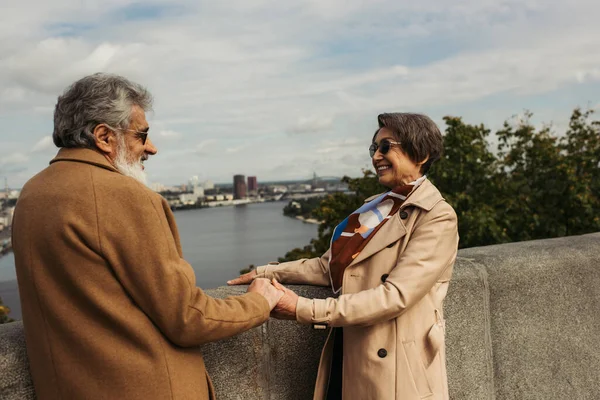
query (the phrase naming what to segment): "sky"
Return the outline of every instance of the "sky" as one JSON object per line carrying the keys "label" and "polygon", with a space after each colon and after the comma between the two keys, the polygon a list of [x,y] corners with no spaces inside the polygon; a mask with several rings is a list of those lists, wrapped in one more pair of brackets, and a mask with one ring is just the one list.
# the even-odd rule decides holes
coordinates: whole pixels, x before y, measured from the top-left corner
{"label": "sky", "polygon": [[527,110],[533,112],[535,124],[552,124],[557,133],[565,130],[571,111],[578,106],[586,108],[600,106],[600,2],[593,0],[453,0],[393,1],[318,0],[296,1],[236,0],[232,1],[146,0],[142,2],[121,0],[0,0],[0,178],[7,178],[11,187],[21,187],[28,179],[47,166],[57,150],[51,141],[53,111],[57,97],[73,81],[98,71],[120,74],[149,88],[155,99],[153,110],[148,116],[151,137],[160,152],[145,163],[149,182],[171,185],[185,183],[193,176],[218,182],[231,182],[234,174],[255,175],[261,181],[308,179],[316,172],[319,176],[359,176],[363,168],[370,168],[368,145],[377,126],[378,113],[406,111],[426,113],[444,129],[443,116],[462,116],[465,122],[499,128],[504,121]]}

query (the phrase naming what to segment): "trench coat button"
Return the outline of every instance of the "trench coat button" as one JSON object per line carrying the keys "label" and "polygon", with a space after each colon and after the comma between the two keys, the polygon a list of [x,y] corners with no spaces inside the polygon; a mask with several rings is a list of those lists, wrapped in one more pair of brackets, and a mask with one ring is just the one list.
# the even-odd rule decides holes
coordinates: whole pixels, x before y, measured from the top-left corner
{"label": "trench coat button", "polygon": [[408,213],[406,211],[402,211],[400,214],[400,218],[402,219],[406,219],[408,217]]}
{"label": "trench coat button", "polygon": [[380,349],[379,348],[378,353],[377,353],[380,358],[385,358],[387,356],[387,352],[384,348]]}
{"label": "trench coat button", "polygon": [[389,276],[389,274],[383,274],[381,277],[381,281],[383,282],[387,282],[386,281]]}

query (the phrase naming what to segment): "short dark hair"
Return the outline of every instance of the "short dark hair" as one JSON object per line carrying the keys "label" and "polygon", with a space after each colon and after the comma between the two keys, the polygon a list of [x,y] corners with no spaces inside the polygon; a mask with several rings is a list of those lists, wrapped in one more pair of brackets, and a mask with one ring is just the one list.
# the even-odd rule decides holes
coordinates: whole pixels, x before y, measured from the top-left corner
{"label": "short dark hair", "polygon": [[427,159],[427,160],[421,167],[421,174],[427,173],[433,163],[441,158],[443,151],[443,138],[439,129],[433,120],[425,115],[413,113],[385,113],[378,115],[379,128],[375,133],[373,140],[381,128],[387,128],[392,132],[396,140],[400,142],[400,146],[406,155],[415,163],[419,163]]}

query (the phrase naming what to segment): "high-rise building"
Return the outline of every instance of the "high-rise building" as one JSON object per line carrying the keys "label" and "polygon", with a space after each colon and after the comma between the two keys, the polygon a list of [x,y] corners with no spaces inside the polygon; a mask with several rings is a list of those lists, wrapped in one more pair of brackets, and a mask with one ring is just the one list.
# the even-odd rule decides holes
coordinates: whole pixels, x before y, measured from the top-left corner
{"label": "high-rise building", "polygon": [[205,180],[202,185],[205,190],[211,190],[215,188],[214,183],[210,180]]}
{"label": "high-rise building", "polygon": [[150,186],[151,189],[156,192],[162,192],[166,190],[166,186],[160,183],[154,182],[156,183],[152,183]]}
{"label": "high-rise building", "polygon": [[247,188],[248,192],[256,192],[258,189],[256,176],[249,176],[247,179]]}
{"label": "high-rise building", "polygon": [[195,187],[197,187],[199,184],[199,180],[198,176],[192,176],[189,180],[187,190],[193,192]]}
{"label": "high-rise building", "polygon": [[233,191],[234,199],[242,199],[246,197],[246,187],[245,176],[243,175],[235,175],[234,178],[233,187]]}

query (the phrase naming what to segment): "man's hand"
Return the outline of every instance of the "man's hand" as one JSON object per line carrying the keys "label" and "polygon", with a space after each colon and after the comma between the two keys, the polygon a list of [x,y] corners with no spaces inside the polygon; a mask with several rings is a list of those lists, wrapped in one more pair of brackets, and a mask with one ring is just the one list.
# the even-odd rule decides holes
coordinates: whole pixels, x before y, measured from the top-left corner
{"label": "man's hand", "polygon": [[299,297],[296,293],[280,284],[277,280],[273,279],[272,282],[274,287],[280,291],[284,292],[284,294],[279,301],[271,313],[271,316],[278,319],[296,320],[296,311],[298,299]]}
{"label": "man's hand", "polygon": [[248,286],[247,292],[255,292],[260,294],[268,301],[271,311],[273,309],[284,295],[284,292],[275,288],[268,279],[262,278],[258,278],[253,280],[249,287]]}
{"label": "man's hand", "polygon": [[257,273],[255,269],[245,274],[239,276],[239,277],[232,280],[227,281],[228,286],[229,285],[239,285],[250,284],[253,280]]}

